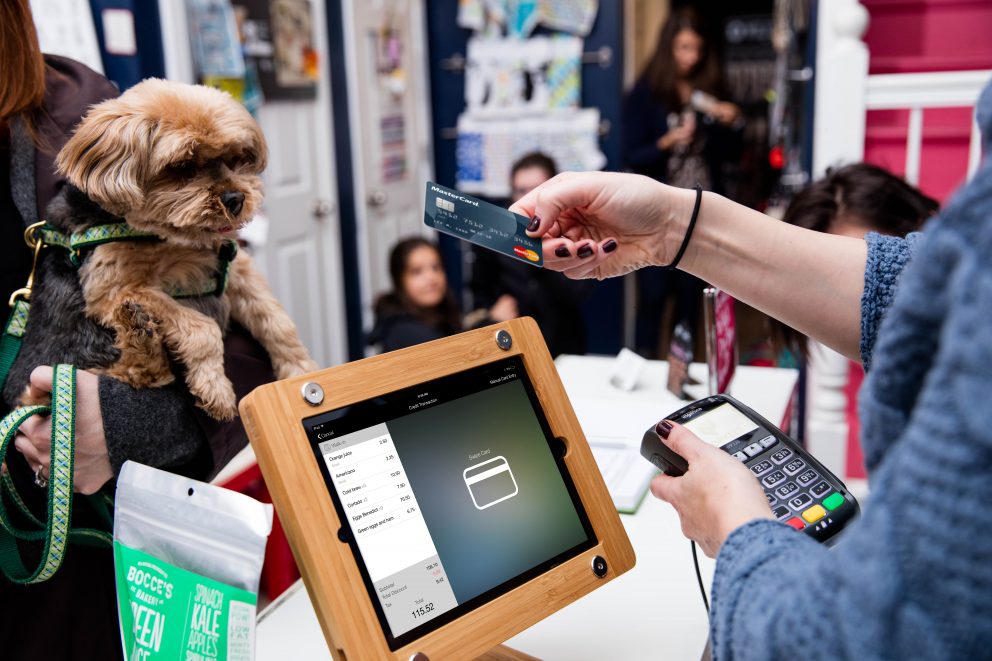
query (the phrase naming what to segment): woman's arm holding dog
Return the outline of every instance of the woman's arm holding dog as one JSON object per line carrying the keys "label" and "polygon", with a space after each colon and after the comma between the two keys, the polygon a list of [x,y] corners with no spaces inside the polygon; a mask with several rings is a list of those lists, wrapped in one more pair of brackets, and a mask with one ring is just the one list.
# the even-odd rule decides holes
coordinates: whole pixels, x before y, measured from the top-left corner
{"label": "woman's arm holding dog", "polygon": [[[109,378],[101,378],[101,406],[103,410],[112,466],[116,475],[124,460],[129,459],[170,470],[199,480],[211,480],[247,443],[247,438],[240,420],[218,421],[196,406],[181,379],[166,387],[154,389],[134,389]],[[237,324],[232,324],[225,336],[224,347],[224,366],[226,375],[233,385],[238,400],[258,386],[275,380],[268,355],[258,342]],[[153,417],[148,415],[149,410],[157,412]]]}
{"label": "woman's arm holding dog", "polygon": [[[205,435],[197,423],[189,397],[179,385],[173,384],[160,388],[138,390],[108,377],[99,377],[87,371],[77,370],[74,471],[74,489],[80,493],[91,494],[99,490],[118,473],[124,461],[129,460],[169,469],[200,479],[210,471],[212,463],[207,455]],[[15,444],[33,469],[41,468],[42,475],[49,475],[51,427],[51,418],[32,417],[22,425]],[[32,370],[30,381],[33,398],[47,396],[51,393],[53,369],[47,365]]]}

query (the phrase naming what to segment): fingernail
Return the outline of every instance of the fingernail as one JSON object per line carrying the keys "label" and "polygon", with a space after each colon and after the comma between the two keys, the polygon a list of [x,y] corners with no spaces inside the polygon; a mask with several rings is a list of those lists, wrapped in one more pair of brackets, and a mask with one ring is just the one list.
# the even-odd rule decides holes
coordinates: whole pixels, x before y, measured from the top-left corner
{"label": "fingernail", "polygon": [[566,258],[572,256],[567,246],[562,245],[555,249],[555,256],[562,258]]}
{"label": "fingernail", "polygon": [[527,231],[533,232],[537,230],[540,225],[541,220],[539,215],[535,215],[527,227]]}
{"label": "fingernail", "polygon": [[655,431],[659,434],[662,438],[667,439],[669,435],[673,428],[672,423],[666,420],[663,420],[657,424]]}
{"label": "fingernail", "polygon": [[587,258],[594,254],[594,250],[590,245],[586,244],[579,248],[577,253],[578,257],[583,258]]}
{"label": "fingernail", "polygon": [[610,253],[617,249],[618,245],[616,241],[612,239],[608,240],[603,246],[603,251],[606,253]]}

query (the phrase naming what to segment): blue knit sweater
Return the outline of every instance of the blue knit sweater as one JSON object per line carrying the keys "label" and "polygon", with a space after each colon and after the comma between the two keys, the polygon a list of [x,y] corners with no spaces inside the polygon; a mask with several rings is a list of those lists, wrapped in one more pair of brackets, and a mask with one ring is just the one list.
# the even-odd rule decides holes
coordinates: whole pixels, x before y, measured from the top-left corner
{"label": "blue knit sweater", "polygon": [[[714,659],[927,659],[992,659],[992,306],[992,159],[987,159],[974,178],[924,232],[904,240],[869,234],[862,312],[862,358],[870,371],[861,392],[862,443],[871,481],[871,501],[834,550],[826,548],[779,522],[754,521],[733,531],[719,553],[713,585],[712,628]],[[982,95],[988,105],[978,118],[987,139],[992,133],[992,92]]]}

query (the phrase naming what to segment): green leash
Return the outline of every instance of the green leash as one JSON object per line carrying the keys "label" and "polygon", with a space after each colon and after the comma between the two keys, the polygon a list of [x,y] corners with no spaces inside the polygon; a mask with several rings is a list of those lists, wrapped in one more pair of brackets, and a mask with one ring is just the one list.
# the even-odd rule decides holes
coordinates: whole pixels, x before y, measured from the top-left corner
{"label": "green leash", "polygon": [[[73,496],[73,457],[75,426],[75,367],[68,365],[55,365],[51,406],[30,406],[17,408],[0,421],[0,461],[4,460],[19,427],[31,416],[51,414],[52,422],[50,474],[47,486],[47,516],[43,526],[32,516],[13,488],[13,482],[7,474],[2,481],[2,494],[0,500],[0,571],[12,582],[23,584],[39,583],[49,579],[61,566],[69,538]],[[37,567],[33,569],[25,567],[18,549],[18,540],[42,542],[42,554]],[[15,526],[5,501],[10,499],[31,525],[25,529]]]}

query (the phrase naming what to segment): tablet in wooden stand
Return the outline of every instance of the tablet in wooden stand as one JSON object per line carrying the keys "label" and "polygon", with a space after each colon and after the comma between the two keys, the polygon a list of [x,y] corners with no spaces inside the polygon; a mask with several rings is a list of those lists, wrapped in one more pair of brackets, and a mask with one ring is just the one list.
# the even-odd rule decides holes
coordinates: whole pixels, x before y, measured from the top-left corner
{"label": "tablet in wooden stand", "polygon": [[334,659],[443,659],[476,657],[633,567],[634,553],[535,322],[524,318],[259,387],[239,405],[246,429]]}

